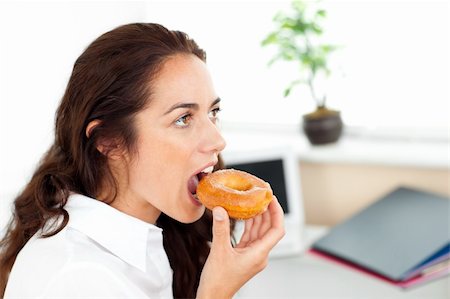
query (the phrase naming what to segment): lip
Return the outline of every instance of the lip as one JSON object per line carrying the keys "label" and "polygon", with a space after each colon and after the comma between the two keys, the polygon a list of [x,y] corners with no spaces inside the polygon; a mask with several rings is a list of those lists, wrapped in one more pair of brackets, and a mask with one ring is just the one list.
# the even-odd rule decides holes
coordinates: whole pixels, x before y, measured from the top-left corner
{"label": "lip", "polygon": [[[188,180],[193,176],[194,176],[198,175],[201,171],[209,167],[214,166],[218,163],[218,160],[215,160],[203,166],[197,170],[190,176]],[[193,194],[188,191],[190,190],[187,190],[188,195],[191,201],[194,205],[198,207],[203,206],[201,202],[194,198]]]}
{"label": "lip", "polygon": [[216,161],[211,162],[200,168],[189,177],[190,178],[195,175],[196,175],[206,168],[207,168],[211,166],[215,166],[218,162],[218,160],[214,160]]}
{"label": "lip", "polygon": [[198,206],[198,207],[202,206],[202,203],[194,198],[193,193],[192,195],[189,191],[188,193],[190,198],[194,205]]}

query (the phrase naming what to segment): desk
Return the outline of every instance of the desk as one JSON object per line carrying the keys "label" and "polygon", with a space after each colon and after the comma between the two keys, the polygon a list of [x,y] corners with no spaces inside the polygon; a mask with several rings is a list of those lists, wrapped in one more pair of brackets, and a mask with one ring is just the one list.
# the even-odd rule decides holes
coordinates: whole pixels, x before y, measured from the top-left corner
{"label": "desk", "polygon": [[[297,256],[271,259],[266,269],[251,280],[239,291],[235,298],[310,298],[333,299],[337,298],[345,299],[450,299],[450,277],[448,276],[411,289],[404,290],[372,277],[333,263],[307,253],[303,253]],[[315,226],[307,226],[305,233],[305,243],[307,247],[325,233],[327,228]]]}

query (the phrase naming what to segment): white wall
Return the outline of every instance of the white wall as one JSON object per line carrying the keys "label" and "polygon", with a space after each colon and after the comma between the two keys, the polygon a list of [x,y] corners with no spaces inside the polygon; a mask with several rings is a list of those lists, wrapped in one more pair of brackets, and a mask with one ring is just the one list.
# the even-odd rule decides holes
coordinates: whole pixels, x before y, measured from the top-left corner
{"label": "white wall", "polygon": [[298,102],[296,98],[280,99],[284,87],[289,81],[279,79],[290,74],[295,75],[294,71],[288,67],[269,69],[266,64],[274,53],[274,49],[262,49],[260,44],[266,34],[273,29],[272,18],[279,9],[289,8],[289,1],[250,1],[196,1],[197,5],[192,5],[193,1],[148,1],[147,10],[149,20],[162,23],[173,29],[185,31],[194,38],[207,52],[208,66],[212,74],[215,86],[222,100],[222,107],[221,120],[231,122],[254,122],[277,123],[285,121],[292,123],[297,123],[300,117],[297,111],[290,111],[287,107]]}
{"label": "white wall", "polygon": [[[320,6],[327,10],[327,17],[323,23],[325,30],[323,41],[338,45],[340,49],[329,58],[333,73],[322,89],[326,90],[329,106],[342,110],[346,125],[417,130],[432,128],[449,129],[450,93],[448,86],[450,79],[450,7],[448,1],[406,0],[385,1],[381,0],[322,0]],[[184,30],[193,36],[209,53],[208,63],[225,108],[222,115],[224,121],[278,124],[299,124],[301,114],[311,111],[314,107],[307,88],[297,88],[287,100],[282,97],[282,91],[296,76],[296,66],[278,62],[268,69],[267,64],[274,52],[275,48],[262,48],[259,43],[274,27],[272,19],[276,12],[290,8],[289,1],[248,1],[148,1],[147,10],[149,19],[166,24],[170,27]]]}
{"label": "white wall", "polygon": [[145,21],[145,4],[141,2],[113,2],[109,3],[99,2],[64,2],[24,3],[10,2],[0,4],[0,226],[1,228],[9,217],[9,205],[12,198],[26,183],[40,158],[50,145],[53,139],[53,126],[55,110],[62,96],[74,63],[85,47],[99,35],[124,23]]}
{"label": "white wall", "polygon": [[[161,23],[171,29],[178,29],[188,33],[208,52],[208,63],[224,107],[222,119],[229,122],[247,122],[273,124],[298,124],[301,115],[314,108],[306,88],[299,88],[287,99],[281,98],[282,90],[295,75],[295,67],[281,63],[269,69],[266,65],[275,49],[261,48],[260,41],[273,29],[272,18],[276,12],[289,8],[289,1],[221,1],[63,2],[0,2],[0,228],[7,217],[7,207],[13,195],[23,187],[39,159],[52,141],[54,113],[65,88],[74,61],[88,44],[100,34],[121,24],[141,21]],[[433,127],[449,131],[450,94],[448,85],[450,81],[449,66],[450,13],[448,1],[412,1],[402,0],[388,1],[324,0],[322,5],[328,10],[328,16],[325,25],[326,41],[343,46],[330,62],[333,67],[333,75],[328,83],[328,97],[330,106],[341,109],[346,123],[354,126],[407,128],[410,132]]]}

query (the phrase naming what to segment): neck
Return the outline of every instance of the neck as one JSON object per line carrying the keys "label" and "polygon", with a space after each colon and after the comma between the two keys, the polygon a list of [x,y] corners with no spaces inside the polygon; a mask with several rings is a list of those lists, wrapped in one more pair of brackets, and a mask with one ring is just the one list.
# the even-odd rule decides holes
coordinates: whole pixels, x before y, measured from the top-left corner
{"label": "neck", "polygon": [[149,203],[144,199],[139,200],[134,198],[128,197],[126,198],[117,196],[116,198],[110,205],[115,208],[122,212],[139,219],[143,221],[151,224],[155,224],[157,220],[161,213],[159,210]]}
{"label": "neck", "polygon": [[131,216],[151,224],[155,224],[157,220],[161,213],[157,208],[152,205],[146,200],[137,196],[130,191],[126,192],[118,192],[115,198],[113,198],[113,195],[109,192],[102,191],[97,197],[97,199],[106,203],[120,211]]}

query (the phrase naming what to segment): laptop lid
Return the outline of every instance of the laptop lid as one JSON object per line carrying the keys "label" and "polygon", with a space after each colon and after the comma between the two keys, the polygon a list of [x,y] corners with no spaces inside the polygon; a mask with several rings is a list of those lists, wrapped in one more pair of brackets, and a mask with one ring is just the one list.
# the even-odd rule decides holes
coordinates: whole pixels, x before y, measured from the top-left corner
{"label": "laptop lid", "polygon": [[[303,249],[302,238],[304,223],[303,201],[301,195],[301,186],[299,172],[299,163],[295,156],[294,151],[286,147],[278,148],[273,147],[256,150],[224,151],[222,155],[226,168],[232,168],[248,172],[264,180],[270,184],[274,193],[281,205],[284,212],[285,228],[286,233],[284,237],[271,252],[271,256],[281,256],[290,255],[298,253]],[[244,221],[238,221],[235,233],[237,241],[243,233]]]}

